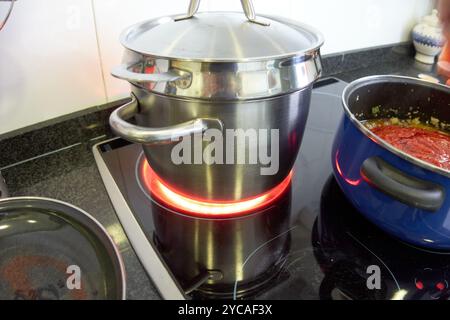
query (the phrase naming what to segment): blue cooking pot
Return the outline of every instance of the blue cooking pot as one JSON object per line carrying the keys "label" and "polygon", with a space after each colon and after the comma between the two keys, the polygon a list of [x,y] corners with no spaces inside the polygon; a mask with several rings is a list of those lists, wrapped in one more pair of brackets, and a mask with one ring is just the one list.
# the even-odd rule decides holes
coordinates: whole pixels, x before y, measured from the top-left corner
{"label": "blue cooking pot", "polygon": [[406,242],[419,246],[442,250],[450,250],[450,172],[415,158],[395,148],[374,134],[363,125],[364,121],[371,119],[397,117],[401,119],[415,118],[419,117],[421,121],[430,121],[432,116],[444,123],[450,124],[450,88],[442,85],[429,83],[418,79],[398,76],[373,76],[360,79],[348,85],[343,94],[342,99],[345,114],[335,138],[332,153],[332,160],[335,177],[340,187],[359,212],[386,232]]}

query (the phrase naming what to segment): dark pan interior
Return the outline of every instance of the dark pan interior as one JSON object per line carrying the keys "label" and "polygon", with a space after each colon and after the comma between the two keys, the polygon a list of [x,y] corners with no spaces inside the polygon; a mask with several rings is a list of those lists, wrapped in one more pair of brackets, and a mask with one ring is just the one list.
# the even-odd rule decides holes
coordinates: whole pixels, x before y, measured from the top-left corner
{"label": "dark pan interior", "polygon": [[356,117],[360,121],[375,119],[396,117],[400,119],[413,119],[419,117],[422,122],[430,121],[431,117],[439,119],[444,126],[440,128],[450,132],[450,89],[442,86],[433,86],[426,83],[420,84],[413,81],[402,80],[404,81],[387,81],[367,83],[360,86],[350,93],[347,100],[347,104],[350,110]]}

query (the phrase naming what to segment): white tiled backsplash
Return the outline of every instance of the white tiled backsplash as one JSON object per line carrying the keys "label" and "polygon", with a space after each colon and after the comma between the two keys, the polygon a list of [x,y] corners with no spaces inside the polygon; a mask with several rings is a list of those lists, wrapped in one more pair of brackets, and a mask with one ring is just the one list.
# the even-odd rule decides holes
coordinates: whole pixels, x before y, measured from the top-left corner
{"label": "white tiled backsplash", "polygon": [[[129,88],[126,82],[111,78],[109,70],[120,62],[123,50],[118,39],[120,32],[126,27],[136,22],[163,15],[181,13],[186,10],[189,0],[18,0],[8,23],[0,33],[0,134],[127,96]],[[326,42],[321,53],[326,54],[405,41],[409,39],[410,30],[420,17],[429,12],[434,4],[432,0],[254,0],[256,11],[260,13],[280,15],[312,25],[323,32]],[[203,0],[199,10],[241,10],[240,0]],[[0,2],[0,19],[6,9],[5,3]]]}

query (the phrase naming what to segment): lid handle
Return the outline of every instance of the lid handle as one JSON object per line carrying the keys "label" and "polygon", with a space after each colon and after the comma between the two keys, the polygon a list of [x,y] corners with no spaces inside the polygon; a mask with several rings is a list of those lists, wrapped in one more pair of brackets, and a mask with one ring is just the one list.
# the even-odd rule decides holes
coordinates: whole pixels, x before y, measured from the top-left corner
{"label": "lid handle", "polygon": [[[241,0],[241,4],[244,12],[247,18],[250,22],[265,26],[269,26],[271,24],[267,22],[260,20],[257,19],[253,4],[251,0]],[[192,18],[197,12],[199,8],[200,2],[200,0],[190,0],[190,3],[188,9],[187,15],[180,17],[175,19],[175,21],[178,21]]]}

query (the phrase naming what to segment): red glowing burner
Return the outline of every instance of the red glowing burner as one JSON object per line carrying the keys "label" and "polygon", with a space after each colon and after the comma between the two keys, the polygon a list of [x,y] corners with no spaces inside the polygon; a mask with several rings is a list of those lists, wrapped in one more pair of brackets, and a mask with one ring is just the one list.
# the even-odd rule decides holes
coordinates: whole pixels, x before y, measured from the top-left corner
{"label": "red glowing burner", "polygon": [[151,168],[147,161],[143,160],[140,168],[141,176],[144,186],[151,194],[155,198],[161,202],[166,204],[178,211],[199,217],[218,218],[225,218],[241,216],[255,212],[258,210],[266,207],[280,197],[289,186],[293,175],[292,170],[289,174],[279,185],[268,191],[258,196],[237,201],[213,201],[190,196],[182,193],[165,183]]}

